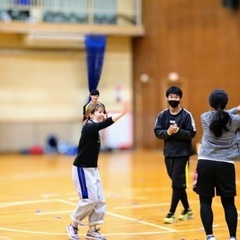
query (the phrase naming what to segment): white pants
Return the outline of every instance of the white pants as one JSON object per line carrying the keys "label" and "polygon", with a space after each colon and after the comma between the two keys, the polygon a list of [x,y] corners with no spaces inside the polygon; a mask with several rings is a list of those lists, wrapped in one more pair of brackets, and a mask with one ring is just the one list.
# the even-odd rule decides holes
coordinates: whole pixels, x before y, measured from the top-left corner
{"label": "white pants", "polygon": [[102,183],[98,168],[80,168],[72,165],[72,176],[75,187],[78,193],[80,199],[74,212],[72,213],[71,218],[79,224],[83,226],[82,220],[88,216],[89,226],[103,224],[103,220],[105,215],[106,209],[106,204],[104,194],[103,195]]}

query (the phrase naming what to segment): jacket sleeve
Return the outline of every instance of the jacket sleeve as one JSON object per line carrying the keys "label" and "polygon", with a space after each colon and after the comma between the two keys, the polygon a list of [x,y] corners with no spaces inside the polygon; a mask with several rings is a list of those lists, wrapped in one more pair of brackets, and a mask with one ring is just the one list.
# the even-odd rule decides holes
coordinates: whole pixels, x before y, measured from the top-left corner
{"label": "jacket sleeve", "polygon": [[162,113],[159,113],[159,114],[156,119],[156,121],[154,127],[154,132],[156,137],[160,139],[166,140],[171,138],[173,136],[169,135],[168,136],[167,130],[169,129],[165,129],[163,126],[163,117]]}
{"label": "jacket sleeve", "polygon": [[186,117],[184,127],[180,127],[177,133],[173,134],[173,135],[176,139],[183,140],[190,140],[194,138],[196,134],[196,131],[195,122],[191,114],[188,114]]}
{"label": "jacket sleeve", "polygon": [[232,108],[228,110],[225,111],[232,114],[237,114],[238,113],[238,109],[239,108],[236,107]]}
{"label": "jacket sleeve", "polygon": [[83,126],[83,130],[88,133],[87,134],[87,135],[91,135],[96,133],[103,129],[108,127],[113,124],[114,124],[113,119],[112,121],[112,117],[110,117],[108,118],[102,122],[95,122],[89,121]]}
{"label": "jacket sleeve", "polygon": [[114,124],[114,120],[113,122],[112,117],[108,117],[108,118],[103,121],[104,122],[97,123],[97,127],[98,131],[99,131],[110,126],[110,125]]}

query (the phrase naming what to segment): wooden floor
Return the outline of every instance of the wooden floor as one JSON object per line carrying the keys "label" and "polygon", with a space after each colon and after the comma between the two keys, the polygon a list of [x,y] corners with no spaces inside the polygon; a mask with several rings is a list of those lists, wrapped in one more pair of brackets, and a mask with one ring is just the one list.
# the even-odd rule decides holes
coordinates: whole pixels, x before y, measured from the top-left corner
{"label": "wooden floor", "polygon": [[[190,172],[188,193],[191,207],[194,213],[194,218],[186,221],[179,221],[170,225],[163,224],[163,219],[168,212],[171,193],[170,182],[165,170],[165,166],[161,152],[155,151],[117,151],[108,153],[101,153],[99,162],[107,203],[107,213],[104,225],[101,226],[101,232],[106,235],[108,240],[138,240],[143,239],[154,240],[158,239],[195,240],[205,239],[205,235],[200,221],[198,196],[192,190],[192,178],[196,163],[196,155],[191,158]],[[56,239],[61,240],[69,239],[64,228],[70,223],[70,214],[74,209],[78,200],[71,178],[71,169],[73,157],[60,155],[33,156],[21,155],[0,155],[0,240],[23,240],[27,239],[42,240]],[[214,224],[215,237],[219,240],[228,239],[228,233],[219,199],[216,197],[213,202],[215,215]],[[237,174],[237,188],[240,193],[240,162],[236,162]],[[84,240],[87,227],[87,226],[80,227],[80,238]],[[236,200],[237,208],[240,209],[240,200],[238,196]],[[182,209],[180,204],[175,215],[179,215]]]}

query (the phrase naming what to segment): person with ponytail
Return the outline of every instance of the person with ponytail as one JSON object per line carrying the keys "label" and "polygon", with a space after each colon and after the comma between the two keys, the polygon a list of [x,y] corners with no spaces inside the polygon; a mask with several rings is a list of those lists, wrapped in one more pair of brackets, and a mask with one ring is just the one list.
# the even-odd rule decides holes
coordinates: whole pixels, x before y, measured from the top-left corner
{"label": "person with ponytail", "polygon": [[200,147],[194,182],[193,190],[199,195],[200,207],[200,215],[206,236],[206,240],[214,240],[216,239],[213,233],[213,222],[214,214],[212,208],[212,200],[215,195],[220,196],[223,209],[225,214],[225,218],[228,228],[230,240],[236,240],[236,236],[238,217],[237,210],[235,205],[236,187],[236,177],[234,161],[240,156],[239,136],[240,120],[240,116],[236,114],[240,110],[240,106],[229,110],[225,110],[228,102],[228,94],[223,90],[217,89],[212,91],[209,97],[209,104],[212,108],[212,110],[206,112],[201,115],[201,120],[203,131],[201,148]]}

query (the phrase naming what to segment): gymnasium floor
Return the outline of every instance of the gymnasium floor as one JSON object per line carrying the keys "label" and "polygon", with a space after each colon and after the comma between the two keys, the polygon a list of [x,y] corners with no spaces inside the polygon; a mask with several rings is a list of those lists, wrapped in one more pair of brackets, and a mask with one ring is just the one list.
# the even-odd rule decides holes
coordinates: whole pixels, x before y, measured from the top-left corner
{"label": "gymnasium floor", "polygon": [[[196,155],[191,157],[188,192],[191,206],[194,213],[194,218],[187,221],[179,221],[170,225],[163,224],[163,220],[169,209],[169,202],[171,195],[170,182],[166,173],[162,153],[158,151],[115,151],[107,153],[101,153],[99,163],[107,204],[107,212],[104,225],[101,226],[101,232],[110,240],[138,240],[143,239],[154,240],[158,239],[195,240],[205,239],[199,215],[199,206],[198,197],[192,190],[192,181],[197,159]],[[50,155],[36,156],[12,154],[2,155],[0,157],[0,240],[23,240],[31,239],[48,240],[53,239],[64,240],[68,238],[65,228],[70,223],[70,215],[76,205],[78,198],[72,183],[71,172],[73,157],[61,155]],[[214,229],[217,240],[228,239],[228,232],[219,198],[215,197],[213,204],[215,213]],[[237,176],[237,187],[239,192],[240,186],[239,182],[240,176],[240,163],[236,162]],[[82,226],[79,233],[81,239],[85,239],[85,234],[88,226]],[[175,215],[179,215],[182,209],[180,204]],[[236,201],[237,208],[240,210],[239,196]]]}

